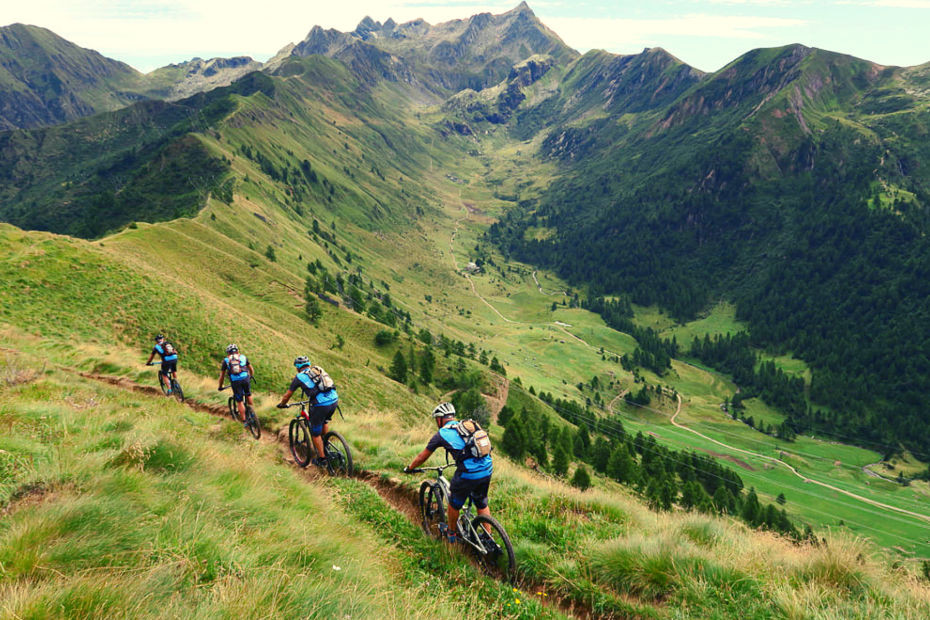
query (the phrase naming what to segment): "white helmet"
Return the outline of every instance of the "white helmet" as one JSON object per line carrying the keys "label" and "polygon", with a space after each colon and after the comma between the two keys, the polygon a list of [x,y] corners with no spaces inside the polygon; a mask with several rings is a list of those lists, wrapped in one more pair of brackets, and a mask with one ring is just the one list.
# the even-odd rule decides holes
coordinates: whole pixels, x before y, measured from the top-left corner
{"label": "white helmet", "polygon": [[452,403],[447,402],[443,402],[434,408],[432,415],[435,418],[441,418],[449,416],[454,416],[456,412],[454,407]]}

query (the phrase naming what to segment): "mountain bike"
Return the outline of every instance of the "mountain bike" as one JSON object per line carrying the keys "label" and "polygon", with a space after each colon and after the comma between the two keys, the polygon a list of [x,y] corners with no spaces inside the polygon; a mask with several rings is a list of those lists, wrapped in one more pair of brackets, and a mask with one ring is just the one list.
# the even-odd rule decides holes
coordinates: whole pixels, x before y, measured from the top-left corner
{"label": "mountain bike", "polygon": [[[287,408],[299,406],[300,410],[289,426],[289,444],[292,455],[296,463],[305,469],[316,455],[316,450],[311,439],[310,428],[310,418],[306,405],[310,404],[310,400],[287,404]],[[352,476],[354,472],[353,457],[348,443],[337,431],[329,431],[322,436],[327,470],[332,475]]]}
{"label": "mountain bike", "polygon": [[[158,374],[158,385],[166,396],[173,396],[181,402],[185,402],[185,397],[182,389],[177,380],[168,373],[164,373],[159,367]],[[160,366],[160,362],[152,362],[146,365],[151,366],[158,365]],[[170,388],[166,386],[165,378],[167,377]]]}
{"label": "mountain bike", "polygon": [[[245,402],[245,427],[255,439],[261,438],[261,429],[259,421],[255,415],[253,407]],[[241,422],[239,417],[237,404],[234,396],[230,396],[228,400],[228,412],[231,419],[237,422]],[[231,385],[222,387],[222,390],[231,389]]]}
{"label": "mountain bike", "polygon": [[[502,577],[508,581],[514,581],[516,562],[511,541],[502,525],[492,517],[484,515],[475,515],[472,511],[472,501],[469,497],[461,510],[456,528],[457,534],[468,547],[484,569],[492,575]],[[440,524],[445,524],[447,520],[446,507],[451,497],[450,484],[443,474],[444,469],[455,466],[455,462],[435,467],[423,467],[411,470],[407,473],[419,473],[427,471],[436,471],[435,481],[425,480],[419,488],[419,507],[422,518],[421,527],[428,536],[435,538],[441,538]]]}

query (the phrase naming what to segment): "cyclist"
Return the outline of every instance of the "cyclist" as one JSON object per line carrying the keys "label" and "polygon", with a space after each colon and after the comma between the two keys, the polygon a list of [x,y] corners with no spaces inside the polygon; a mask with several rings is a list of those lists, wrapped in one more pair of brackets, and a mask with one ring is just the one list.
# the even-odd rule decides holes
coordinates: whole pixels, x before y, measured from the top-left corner
{"label": "cyclist", "polygon": [[227,357],[223,358],[218,388],[220,392],[223,388],[224,377],[228,375],[241,420],[245,426],[246,420],[245,407],[243,401],[247,402],[249,407],[253,409],[253,403],[250,385],[254,374],[254,370],[248,358],[240,353],[237,344],[231,344],[226,347]]}
{"label": "cyclist", "polygon": [[404,473],[410,473],[424,463],[437,448],[442,447],[453,457],[457,467],[450,484],[451,495],[447,512],[447,524],[440,524],[440,532],[446,535],[446,540],[451,543],[457,542],[454,527],[458,520],[460,511],[466,500],[470,497],[479,515],[491,516],[488,504],[488,491],[493,468],[491,454],[478,458],[474,458],[464,453],[465,441],[455,428],[459,424],[453,403],[443,402],[434,408],[432,415],[437,424],[438,430],[429,441],[425,449],[415,457],[409,466],[404,468]]}
{"label": "cyclist", "polygon": [[160,356],[162,374],[161,379],[165,386],[167,394],[171,394],[171,383],[169,379],[169,372],[172,379],[177,379],[177,365],[178,353],[171,342],[167,342],[164,334],[159,334],[155,336],[155,344],[145,365],[150,365],[156,353]]}
{"label": "cyclist", "polygon": [[[310,413],[310,432],[312,441],[318,455],[313,464],[322,467],[326,467],[326,458],[323,444],[322,435],[329,431],[328,423],[336,410],[338,403],[338,394],[328,375],[318,366],[312,366],[307,356],[299,356],[294,361],[294,365],[298,372],[277,407],[284,408],[295,391],[299,388],[311,403],[312,407]],[[330,384],[327,388],[326,383]]]}

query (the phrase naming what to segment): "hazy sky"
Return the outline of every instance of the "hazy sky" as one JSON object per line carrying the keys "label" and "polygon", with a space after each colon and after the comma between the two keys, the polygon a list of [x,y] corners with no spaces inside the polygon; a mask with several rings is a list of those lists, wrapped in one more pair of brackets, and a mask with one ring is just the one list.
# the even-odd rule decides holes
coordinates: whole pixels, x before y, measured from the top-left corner
{"label": "hazy sky", "polygon": [[[637,53],[645,47],[660,46],[699,69],[712,72],[749,49],[796,43],[847,53],[883,64],[910,65],[930,62],[930,0],[540,0],[528,3],[542,21],[560,35],[567,44],[582,52],[596,47],[616,53]],[[263,62],[287,43],[302,40],[313,25],[350,31],[366,14],[379,21],[392,17],[399,22],[421,17],[432,23],[466,17],[486,10],[497,14],[513,8],[519,0],[485,2],[466,0],[157,0],[2,0],[0,24],[19,22],[43,26],[76,43],[128,63],[143,71],[194,57],[249,55]]]}

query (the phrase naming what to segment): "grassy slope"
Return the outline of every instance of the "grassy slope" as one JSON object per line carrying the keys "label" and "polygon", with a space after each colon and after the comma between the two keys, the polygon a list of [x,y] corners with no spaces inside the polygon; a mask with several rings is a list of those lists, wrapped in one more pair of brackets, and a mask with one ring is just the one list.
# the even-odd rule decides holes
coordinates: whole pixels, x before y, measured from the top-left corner
{"label": "grassy slope", "polygon": [[[302,317],[300,300],[306,261],[320,259],[333,270],[332,251],[306,236],[313,217],[336,224],[337,239],[356,253],[366,281],[389,284],[392,297],[413,315],[415,323],[494,351],[523,382],[565,397],[578,397],[576,385],[596,375],[616,377],[616,391],[632,386],[632,377],[600,357],[599,346],[622,354],[634,344],[582,310],[549,309],[556,296],[539,293],[526,267],[493,269],[473,279],[477,290],[514,323],[504,321],[475,296],[468,281],[452,269],[466,263],[480,233],[509,204],[499,198],[516,190],[539,191],[549,170],[526,165],[532,145],[508,146],[492,136],[478,146],[476,156],[462,157],[463,143],[436,140],[412,162],[396,161],[358,145],[374,136],[366,124],[348,122],[335,98],[305,113],[315,136],[289,139],[291,127],[260,94],[243,101],[237,112],[255,123],[247,132],[236,115],[218,133],[199,136],[210,149],[230,157],[238,185],[232,206],[211,200],[197,218],[137,227],[93,243],[1,228],[3,292],[15,301],[0,307],[0,322],[17,326],[2,339],[24,341],[35,357],[31,367],[60,364],[154,383],[154,372],[138,366],[152,331],[167,330],[184,352],[183,378],[188,390],[209,403],[224,400],[211,387],[222,346],[234,339],[254,358],[260,377],[259,413],[267,427],[277,428],[287,417],[270,408],[275,388],[283,387],[293,355],[304,352],[322,361],[343,386],[349,421],[338,421],[358,450],[362,468],[391,473],[412,457],[430,433],[420,416],[440,394],[431,386],[415,396],[376,370],[389,362],[394,350],[375,348],[371,338],[381,326],[354,313],[325,307],[321,328],[310,327]],[[494,508],[520,545],[521,563],[535,581],[601,612],[732,616],[751,608],[756,616],[801,614],[824,608],[828,614],[920,616],[925,593],[904,574],[887,574],[881,559],[857,569],[852,557],[876,553],[868,544],[834,541],[827,550],[797,548],[725,521],[681,514],[655,515],[619,487],[599,480],[597,491],[581,494],[499,459]],[[825,496],[809,502],[802,484],[760,463],[739,474],[768,496],[786,488],[791,512],[821,525],[843,517],[850,528],[887,546],[920,540],[918,528]],[[688,398],[683,420],[706,433],[758,450],[761,434],[721,417],[717,405],[732,385],[697,368],[676,363],[673,376],[647,379],[671,384]],[[294,161],[307,152],[316,168],[341,188],[332,202],[311,194],[300,216],[287,192],[236,151],[247,140]],[[654,403],[655,411],[623,411],[629,429],[654,432],[672,445],[730,453],[668,424],[671,402]],[[337,484],[348,517],[384,533],[384,515],[370,489],[352,481]],[[387,193],[396,206],[409,188],[419,196],[409,200],[428,209],[429,216],[411,221],[399,214],[357,219]],[[26,473],[58,485],[55,464],[35,457],[42,449],[17,444],[4,448],[34,468]],[[797,452],[821,450],[822,459],[806,458],[805,465],[827,473],[837,447],[814,442],[797,445]],[[41,596],[29,573],[0,581],[43,609]],[[867,483],[884,502],[917,503],[896,486]],[[385,176],[343,168],[363,154]],[[850,450],[841,461],[864,464],[875,456]],[[406,544],[413,564],[428,562],[434,553],[416,555],[416,544]],[[572,325],[568,330],[590,342],[589,347],[550,324],[556,320]],[[409,132],[430,135],[425,123],[411,116]],[[415,191],[403,177],[421,166]],[[545,289],[561,290],[558,281],[541,273]],[[268,244],[276,248],[277,263],[262,256]],[[117,442],[95,426],[95,441]],[[347,341],[342,350],[332,347],[338,333]],[[863,481],[850,474],[848,484],[862,489]],[[44,508],[24,507],[17,514],[29,515]],[[17,417],[24,404],[3,413]],[[54,371],[50,381],[68,382]]]}

